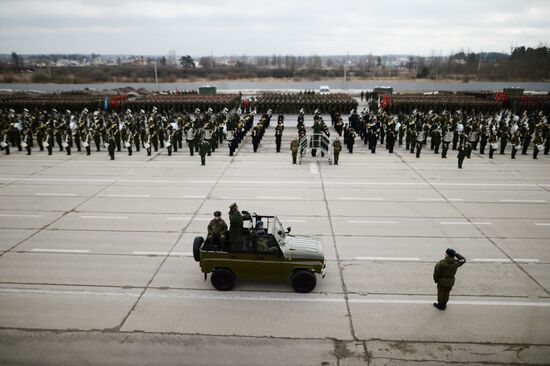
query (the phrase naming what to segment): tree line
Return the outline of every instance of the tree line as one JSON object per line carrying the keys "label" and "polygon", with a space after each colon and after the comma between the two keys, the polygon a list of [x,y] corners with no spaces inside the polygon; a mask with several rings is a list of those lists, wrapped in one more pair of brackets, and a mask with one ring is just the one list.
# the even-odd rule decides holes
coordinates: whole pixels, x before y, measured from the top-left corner
{"label": "tree line", "polygon": [[[50,82],[73,83],[116,82],[153,82],[155,65],[160,82],[173,82],[183,79],[205,79],[209,80],[230,79],[270,78],[283,79],[309,79],[340,78],[346,72],[348,78],[363,78],[440,79],[506,81],[544,81],[550,79],[550,48],[543,46],[535,48],[521,46],[513,49],[510,54],[498,53],[479,53],[459,51],[447,56],[375,56],[371,55],[359,56],[299,56],[287,55],[219,57],[207,56],[196,59],[188,55],[182,56],[174,62],[168,62],[166,57],[138,57],[132,62],[122,62],[119,56],[115,61],[105,64],[96,63],[83,66],[70,65],[58,67],[44,66],[44,62],[54,59],[52,55],[21,56],[13,52],[11,57],[0,59],[0,81],[5,83],[14,82]],[[72,54],[64,56],[68,59],[78,61],[101,58],[99,54],[85,55]]]}

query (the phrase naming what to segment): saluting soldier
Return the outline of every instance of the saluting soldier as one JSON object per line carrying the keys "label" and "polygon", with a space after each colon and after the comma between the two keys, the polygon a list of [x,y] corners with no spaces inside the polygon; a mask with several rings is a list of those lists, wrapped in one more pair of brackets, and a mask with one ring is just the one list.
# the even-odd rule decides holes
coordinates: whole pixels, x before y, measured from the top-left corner
{"label": "saluting soldier", "polygon": [[459,267],[460,267],[466,262],[465,258],[454,250],[450,248],[445,251],[445,258],[439,261],[434,268],[433,278],[435,283],[437,284],[437,298],[438,302],[433,304],[433,306],[440,310],[445,310],[451,290],[455,283],[455,275]]}

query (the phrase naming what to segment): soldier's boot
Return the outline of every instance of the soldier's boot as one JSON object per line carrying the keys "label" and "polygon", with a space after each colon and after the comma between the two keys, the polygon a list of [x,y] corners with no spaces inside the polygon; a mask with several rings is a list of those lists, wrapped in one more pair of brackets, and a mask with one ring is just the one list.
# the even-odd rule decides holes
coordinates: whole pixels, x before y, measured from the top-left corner
{"label": "soldier's boot", "polygon": [[87,146],[86,149],[86,155],[91,155],[91,150],[90,146]]}
{"label": "soldier's boot", "polygon": [[489,158],[492,159],[493,159],[494,149],[491,147],[489,151]]}
{"label": "soldier's boot", "polygon": [[148,148],[146,148],[147,154],[147,156],[151,156],[151,152],[152,152],[150,147]]}
{"label": "soldier's boot", "polygon": [[69,147],[66,148],[67,154],[67,155],[71,155],[71,148]]}
{"label": "soldier's boot", "polygon": [[538,156],[539,150],[535,145],[533,152],[533,159],[538,159],[537,154]]}
{"label": "soldier's boot", "polygon": [[132,149],[130,146],[128,149],[128,155],[131,156],[132,156]]}
{"label": "soldier's boot", "polygon": [[201,166],[205,166],[205,157],[201,156]]}
{"label": "soldier's boot", "polygon": [[433,306],[439,310],[440,310],[444,311],[446,307],[447,306],[437,303],[433,303]]}
{"label": "soldier's boot", "polygon": [[517,151],[513,146],[511,154],[511,159],[516,159],[515,156],[517,152]]}
{"label": "soldier's boot", "polygon": [[31,155],[31,147],[29,146],[26,147],[27,153],[27,155]]}

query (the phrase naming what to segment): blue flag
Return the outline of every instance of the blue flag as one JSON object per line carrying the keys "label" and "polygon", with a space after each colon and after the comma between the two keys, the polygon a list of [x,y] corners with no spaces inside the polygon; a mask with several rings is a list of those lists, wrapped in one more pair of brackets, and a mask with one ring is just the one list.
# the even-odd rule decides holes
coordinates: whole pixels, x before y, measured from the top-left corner
{"label": "blue flag", "polygon": [[108,111],[109,103],[109,97],[107,96],[106,95],[104,108],[107,112]]}

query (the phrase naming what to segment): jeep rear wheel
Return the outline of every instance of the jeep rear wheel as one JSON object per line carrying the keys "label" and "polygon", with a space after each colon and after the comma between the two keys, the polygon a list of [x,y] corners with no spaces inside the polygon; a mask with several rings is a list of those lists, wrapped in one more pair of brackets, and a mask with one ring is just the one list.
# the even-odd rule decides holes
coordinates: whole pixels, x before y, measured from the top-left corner
{"label": "jeep rear wheel", "polygon": [[315,288],[316,284],[316,278],[314,274],[310,271],[304,270],[300,270],[295,272],[291,279],[292,285],[296,292],[303,293],[307,293],[311,291]]}
{"label": "jeep rear wheel", "polygon": [[203,237],[198,236],[200,237],[195,237],[193,244],[193,256],[196,262],[199,262],[200,260],[200,249],[204,241]]}
{"label": "jeep rear wheel", "polygon": [[224,268],[214,270],[211,276],[211,283],[217,290],[222,291],[226,291],[231,290],[234,286],[236,278],[232,271]]}

